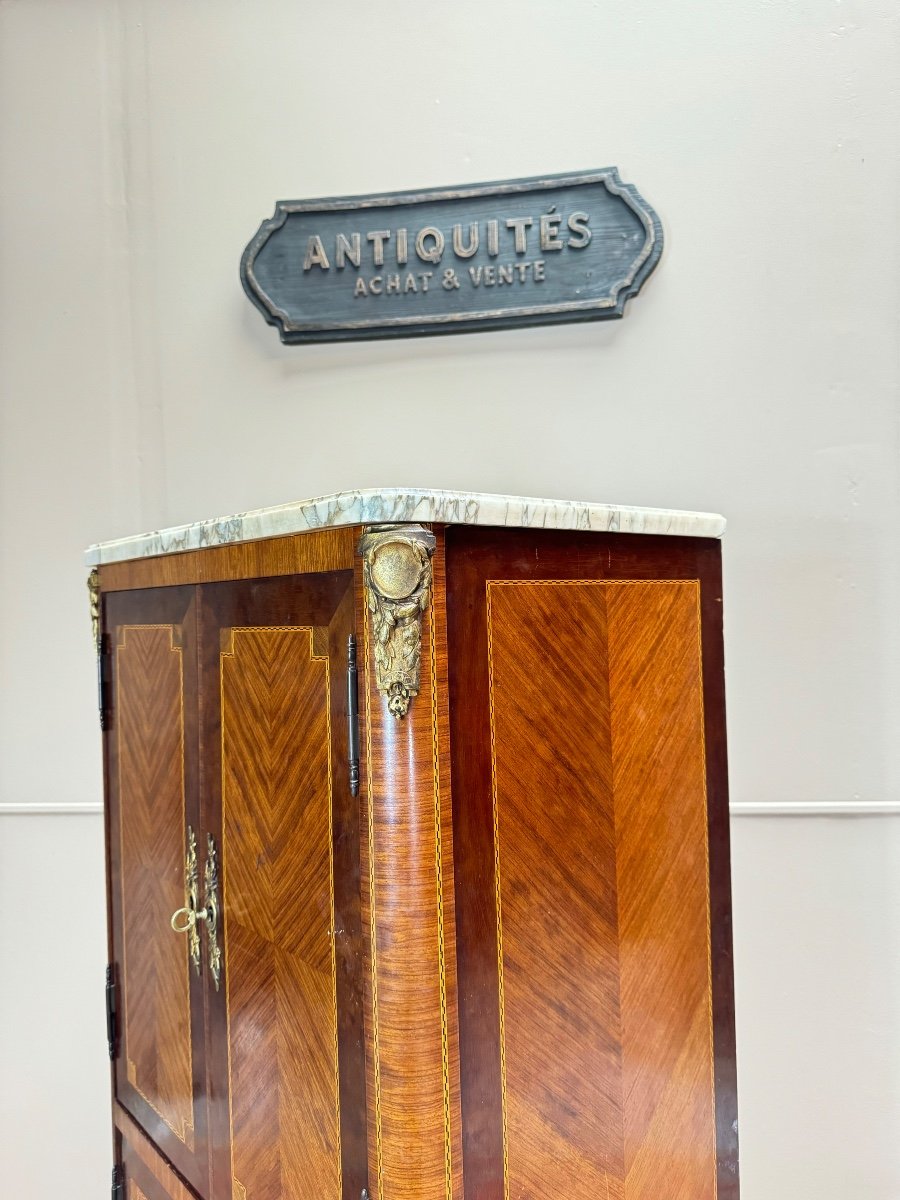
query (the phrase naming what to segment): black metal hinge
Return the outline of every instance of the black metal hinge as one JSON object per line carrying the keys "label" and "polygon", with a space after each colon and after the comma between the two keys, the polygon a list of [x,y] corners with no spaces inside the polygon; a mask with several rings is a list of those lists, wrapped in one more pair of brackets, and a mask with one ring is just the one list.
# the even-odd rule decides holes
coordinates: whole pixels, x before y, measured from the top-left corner
{"label": "black metal hinge", "polygon": [[121,1166],[115,1165],[112,1170],[111,1200],[125,1200],[124,1173]]}
{"label": "black metal hinge", "polygon": [[109,655],[106,651],[108,640],[107,635],[101,635],[98,642],[97,665],[98,702],[101,732],[109,729],[109,715],[108,702],[109,679],[108,675]]}
{"label": "black metal hinge", "polygon": [[116,1058],[118,1037],[117,989],[116,985],[114,964],[108,964],[106,968],[106,983],[105,987],[107,1031],[109,1057],[112,1061]]}
{"label": "black metal hinge", "polygon": [[348,754],[350,791],[353,796],[358,796],[360,779],[359,744],[358,688],[357,677],[357,650],[355,636],[350,635],[348,641],[348,661],[347,670],[348,692]]}

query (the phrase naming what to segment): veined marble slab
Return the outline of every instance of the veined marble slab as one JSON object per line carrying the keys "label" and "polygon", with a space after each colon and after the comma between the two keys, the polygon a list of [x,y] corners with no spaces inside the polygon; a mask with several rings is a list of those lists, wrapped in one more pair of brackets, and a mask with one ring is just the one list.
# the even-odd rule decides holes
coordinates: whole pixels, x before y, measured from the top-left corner
{"label": "veined marble slab", "polygon": [[202,521],[93,545],[85,553],[86,566],[96,565],[279,536],[349,524],[439,523],[671,535],[720,538],[725,531],[725,519],[716,514],[582,502],[441,490],[390,488],[356,490]]}

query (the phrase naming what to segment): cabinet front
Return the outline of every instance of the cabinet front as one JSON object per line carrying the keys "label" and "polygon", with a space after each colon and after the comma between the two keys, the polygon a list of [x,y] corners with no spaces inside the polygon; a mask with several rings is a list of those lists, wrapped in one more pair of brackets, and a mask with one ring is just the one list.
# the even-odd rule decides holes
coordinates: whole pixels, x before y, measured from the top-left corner
{"label": "cabinet front", "polygon": [[351,795],[348,756],[348,642],[353,626],[351,573],[333,573],[202,587],[202,719],[205,824],[220,847],[222,962],[210,996],[211,1095],[215,1191],[218,1200],[284,1200],[296,1196],[356,1200],[366,1183],[358,873],[358,801]]}
{"label": "cabinet front", "polygon": [[[111,684],[107,754],[110,836],[110,898],[114,967],[118,992],[118,1042],[115,1069],[116,1098],[194,1186],[203,1191],[208,1176],[205,1134],[202,983],[199,954],[192,955],[190,940],[172,929],[172,915],[189,904],[191,860],[199,829],[197,719],[197,626],[194,588],[176,588],[112,594],[106,599],[104,649],[108,659]],[[202,856],[194,855],[196,875],[202,870]]]}

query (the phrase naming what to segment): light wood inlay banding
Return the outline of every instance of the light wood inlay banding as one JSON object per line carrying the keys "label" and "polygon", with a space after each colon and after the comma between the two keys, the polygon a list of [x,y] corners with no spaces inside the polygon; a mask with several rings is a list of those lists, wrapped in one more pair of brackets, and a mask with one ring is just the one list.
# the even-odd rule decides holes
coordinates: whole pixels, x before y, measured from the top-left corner
{"label": "light wood inlay banding", "polygon": [[328,653],[316,654],[316,630],[301,626],[233,628],[221,655],[223,866],[233,1189],[235,1200],[280,1200],[288,1196],[341,1197],[341,1166],[332,846],[330,693]]}
{"label": "light wood inlay banding", "polygon": [[183,674],[182,653],[172,625],[127,625],[119,628],[116,647],[121,876],[121,907],[123,923],[124,1039],[128,1081],[177,1137],[192,1150],[194,1142],[189,958],[187,940],[170,930],[170,915],[185,903],[184,861],[186,846],[185,820]]}

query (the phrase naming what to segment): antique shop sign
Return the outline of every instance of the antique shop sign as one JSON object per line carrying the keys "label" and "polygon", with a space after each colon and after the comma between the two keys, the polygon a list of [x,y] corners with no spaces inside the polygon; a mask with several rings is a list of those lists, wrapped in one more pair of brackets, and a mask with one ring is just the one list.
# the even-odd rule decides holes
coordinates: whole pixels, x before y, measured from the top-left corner
{"label": "antique shop sign", "polygon": [[664,242],[659,218],[632,185],[622,183],[615,167],[596,171],[425,191],[277,203],[273,217],[263,222],[241,258],[241,278],[248,296],[287,343],[423,335],[619,317],[657,264]]}

